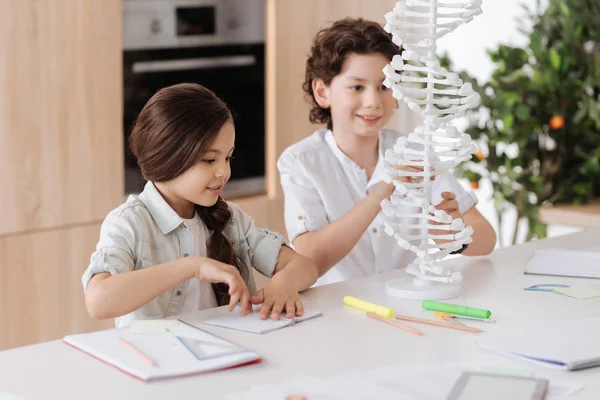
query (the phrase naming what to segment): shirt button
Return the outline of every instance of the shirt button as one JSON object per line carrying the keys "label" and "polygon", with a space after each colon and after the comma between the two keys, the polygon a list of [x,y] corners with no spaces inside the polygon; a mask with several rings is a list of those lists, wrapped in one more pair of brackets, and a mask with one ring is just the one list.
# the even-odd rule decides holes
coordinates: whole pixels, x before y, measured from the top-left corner
{"label": "shirt button", "polygon": [[299,220],[303,220],[303,216],[298,216],[297,219]]}
{"label": "shirt button", "polygon": [[176,293],[177,296],[180,296],[182,292],[180,291],[182,290],[177,290]]}
{"label": "shirt button", "polygon": [[189,255],[190,254],[186,253],[185,252],[184,257],[189,257]]}
{"label": "shirt button", "polygon": [[378,229],[377,231],[377,228],[373,228],[372,231],[373,233],[377,233]]}

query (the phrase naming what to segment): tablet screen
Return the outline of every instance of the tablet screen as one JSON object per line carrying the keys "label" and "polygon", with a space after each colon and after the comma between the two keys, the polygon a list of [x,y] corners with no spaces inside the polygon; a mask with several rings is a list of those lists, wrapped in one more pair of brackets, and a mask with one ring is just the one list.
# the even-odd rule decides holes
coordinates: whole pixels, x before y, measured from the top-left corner
{"label": "tablet screen", "polygon": [[481,373],[464,372],[459,379],[447,400],[479,400],[483,399],[490,400],[539,400],[543,399],[546,389],[547,381],[533,378],[504,375],[480,374]]}

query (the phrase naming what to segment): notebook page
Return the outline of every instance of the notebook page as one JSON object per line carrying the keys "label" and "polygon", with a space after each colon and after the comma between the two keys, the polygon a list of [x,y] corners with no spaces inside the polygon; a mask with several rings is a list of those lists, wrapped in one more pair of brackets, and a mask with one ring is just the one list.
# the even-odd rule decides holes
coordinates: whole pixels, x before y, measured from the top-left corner
{"label": "notebook page", "polygon": [[555,249],[545,249],[536,251],[534,255],[525,268],[525,273],[534,274],[541,274],[565,276],[581,277],[600,278],[600,252],[590,252]]}
{"label": "notebook page", "polygon": [[[66,336],[63,341],[129,374],[144,380],[159,379],[215,370],[243,364],[260,359],[259,355],[254,351],[240,347],[202,330],[179,323],[174,333],[140,334],[132,333],[129,328],[114,329],[85,334]],[[176,336],[207,342],[206,352],[210,352],[214,345],[219,344],[226,346],[237,347],[235,352],[221,357],[212,357],[205,360],[198,360],[181,342]],[[157,366],[149,365],[137,354],[118,341],[119,336],[123,338],[145,354],[155,362]]]}
{"label": "notebook page", "polygon": [[568,369],[577,369],[585,366],[590,367],[595,365],[600,366],[600,343],[597,338],[600,331],[600,317],[592,317],[583,319],[568,321],[563,321],[559,324],[554,324],[539,328],[530,330],[522,334],[514,333],[510,336],[498,337],[487,340],[483,340],[476,342],[479,346],[506,353],[510,353],[515,356],[540,362],[546,365]]}
{"label": "notebook page", "polygon": [[258,334],[262,334],[277,330],[293,324],[297,322],[301,322],[308,319],[317,317],[322,315],[321,311],[305,310],[303,316],[291,319],[285,318],[281,318],[278,320],[274,320],[269,317],[265,321],[260,318],[260,306],[255,306],[251,314],[244,316],[241,311],[241,307],[236,307],[231,313],[225,316],[209,320],[203,322],[209,325],[221,327],[241,331]]}

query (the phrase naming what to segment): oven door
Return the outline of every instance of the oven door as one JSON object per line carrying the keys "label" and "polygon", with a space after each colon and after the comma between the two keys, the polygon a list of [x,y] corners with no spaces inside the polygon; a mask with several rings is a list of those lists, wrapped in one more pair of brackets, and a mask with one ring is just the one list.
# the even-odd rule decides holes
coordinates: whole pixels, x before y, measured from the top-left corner
{"label": "oven door", "polygon": [[[231,162],[232,172],[231,180],[225,187],[224,196],[234,197],[265,192],[264,174],[265,170],[265,121],[264,44],[258,45],[246,45],[134,51],[124,52],[124,130],[127,141],[132,124],[144,105],[155,92],[161,88],[184,82],[192,82],[200,84],[215,92],[229,106],[234,119],[236,130],[236,144],[235,157]],[[144,184],[140,181],[130,179],[125,190],[129,193],[137,191],[135,186]],[[127,151],[126,158],[126,165],[131,175],[131,170],[136,168],[134,158]]]}

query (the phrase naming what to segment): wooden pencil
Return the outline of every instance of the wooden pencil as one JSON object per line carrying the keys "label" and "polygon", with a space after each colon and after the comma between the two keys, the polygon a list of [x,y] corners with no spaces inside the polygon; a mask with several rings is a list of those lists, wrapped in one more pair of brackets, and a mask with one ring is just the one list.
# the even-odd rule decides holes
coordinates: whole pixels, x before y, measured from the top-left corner
{"label": "wooden pencil", "polygon": [[158,366],[153,360],[139,349],[129,342],[122,337],[118,337],[118,341],[133,352],[135,353],[146,362],[151,365],[154,366]]}
{"label": "wooden pencil", "polygon": [[396,315],[395,318],[399,320],[414,322],[426,324],[443,327],[459,330],[471,332],[483,332],[483,330],[477,328],[452,324],[447,322],[437,321],[406,316]]}
{"label": "wooden pencil", "polygon": [[386,318],[370,312],[367,312],[367,316],[378,320],[394,326],[398,328],[402,329],[414,334],[419,335],[423,335],[423,332],[409,326],[400,323],[391,319]]}

